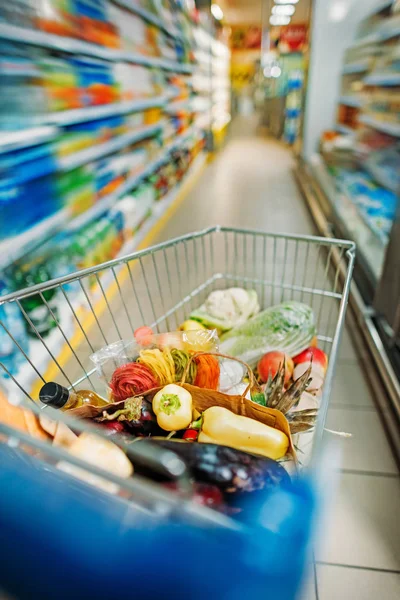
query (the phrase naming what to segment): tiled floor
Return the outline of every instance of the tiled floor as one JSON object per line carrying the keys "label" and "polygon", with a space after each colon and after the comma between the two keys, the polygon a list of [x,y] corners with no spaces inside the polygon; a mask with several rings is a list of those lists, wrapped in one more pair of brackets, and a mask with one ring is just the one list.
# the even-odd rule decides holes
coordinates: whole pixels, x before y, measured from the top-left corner
{"label": "tiled floor", "polygon": [[[363,372],[367,365],[359,363],[346,330],[343,337],[327,423],[329,429],[351,433],[353,437],[342,440],[342,464],[338,488],[334,494],[328,516],[315,551],[316,564],[307,580],[299,598],[303,600],[394,600],[400,598],[400,521],[398,514],[400,503],[400,479]],[[255,228],[273,231],[297,233],[314,233],[313,226],[291,172],[293,160],[289,151],[278,142],[255,135],[254,121],[239,120],[234,123],[229,141],[224,149],[207,168],[200,180],[161,233],[159,241],[216,224]]]}

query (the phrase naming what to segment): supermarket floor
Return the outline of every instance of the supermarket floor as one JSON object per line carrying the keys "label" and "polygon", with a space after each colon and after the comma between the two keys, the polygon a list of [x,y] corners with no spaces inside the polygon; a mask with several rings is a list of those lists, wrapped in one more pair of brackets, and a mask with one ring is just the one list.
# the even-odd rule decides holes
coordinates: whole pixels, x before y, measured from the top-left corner
{"label": "supermarket floor", "polygon": [[[352,437],[343,439],[342,466],[336,492],[325,523],[319,530],[320,538],[315,550],[315,562],[300,598],[306,600],[377,600],[394,600],[400,598],[400,523],[398,516],[400,501],[400,483],[399,474],[374,405],[373,397],[363,374],[368,367],[363,360],[358,359],[346,330],[341,346],[336,378],[326,427],[336,431],[352,432]],[[178,235],[217,224],[274,231],[313,234],[313,225],[292,174],[293,159],[289,150],[280,143],[257,134],[255,119],[238,118],[232,125],[229,139],[225,147],[206,168],[173,216],[159,234],[157,241],[165,240]]]}

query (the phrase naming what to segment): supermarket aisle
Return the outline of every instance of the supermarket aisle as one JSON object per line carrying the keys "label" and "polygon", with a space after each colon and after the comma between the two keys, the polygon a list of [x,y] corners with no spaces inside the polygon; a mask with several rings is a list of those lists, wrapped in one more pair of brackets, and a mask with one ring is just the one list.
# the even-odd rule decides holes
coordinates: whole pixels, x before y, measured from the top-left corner
{"label": "supermarket aisle", "polygon": [[[327,425],[331,430],[352,432],[352,438],[343,440],[343,461],[337,495],[322,533],[323,543],[317,544],[315,574],[312,572],[301,598],[305,600],[348,600],[355,598],[362,600],[394,600],[400,597],[400,526],[397,513],[400,502],[400,487],[399,474],[389,448],[364,375],[367,365],[359,361],[351,344],[349,336],[346,331],[342,343]],[[216,224],[309,234],[314,233],[312,223],[291,172],[293,160],[289,151],[277,141],[257,136],[255,120],[239,119],[233,124],[229,140],[225,148],[205,170],[196,184],[161,233],[158,241]]]}
{"label": "supermarket aisle", "polygon": [[302,233],[310,233],[312,226],[305,204],[299,201],[299,192],[291,173],[293,162],[291,154],[281,143],[272,139],[267,141],[256,133],[257,118],[237,118],[232,125],[228,142],[224,150],[217,155],[174,216],[162,232],[159,241],[216,224],[231,226]]}

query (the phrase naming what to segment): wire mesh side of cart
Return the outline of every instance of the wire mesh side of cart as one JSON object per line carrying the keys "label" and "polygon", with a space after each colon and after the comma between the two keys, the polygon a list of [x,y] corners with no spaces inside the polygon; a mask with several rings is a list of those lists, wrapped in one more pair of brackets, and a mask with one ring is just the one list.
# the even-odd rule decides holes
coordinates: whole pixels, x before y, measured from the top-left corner
{"label": "wire mesh side of cart", "polygon": [[[0,363],[0,374],[10,400],[16,403],[37,400],[40,387],[47,381],[56,381],[74,389],[94,389],[103,394],[102,385],[90,363],[89,356],[101,347],[122,339],[131,339],[136,328],[146,323],[158,332],[173,331],[204,301],[211,291],[236,286],[257,290],[262,309],[287,300],[302,301],[313,308],[317,325],[318,343],[330,356],[314,443],[322,433],[343,324],[355,254],[354,243],[307,236],[284,235],[218,227],[178,238],[130,255],[2,298],[3,310],[12,304],[23,317],[29,336],[29,348],[24,348],[4,321],[0,325],[21,360],[17,372]],[[45,338],[36,326],[28,309],[28,299],[37,298],[41,312],[45,311],[53,327]],[[29,443],[19,433],[13,432],[13,443]],[[57,418],[69,422],[68,415],[57,413]],[[28,403],[35,412],[39,410],[37,403]],[[46,407],[47,414],[55,416],[55,412]],[[49,302],[50,290],[56,291]]]}

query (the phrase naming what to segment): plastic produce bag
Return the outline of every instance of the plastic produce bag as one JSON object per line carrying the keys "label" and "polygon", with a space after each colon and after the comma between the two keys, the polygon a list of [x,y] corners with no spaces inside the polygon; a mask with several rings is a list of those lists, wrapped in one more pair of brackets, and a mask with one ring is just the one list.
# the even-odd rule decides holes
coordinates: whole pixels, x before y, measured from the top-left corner
{"label": "plastic produce bag", "polygon": [[108,388],[114,373],[117,368],[135,362],[143,351],[156,350],[162,351],[167,348],[179,350],[184,352],[189,355],[199,352],[217,352],[219,347],[219,342],[217,334],[215,330],[192,330],[185,332],[178,331],[159,334],[153,334],[149,328],[149,333],[145,336],[140,336],[140,341],[137,339],[126,341],[118,341],[103,348],[90,356],[95,365],[98,375]]}

